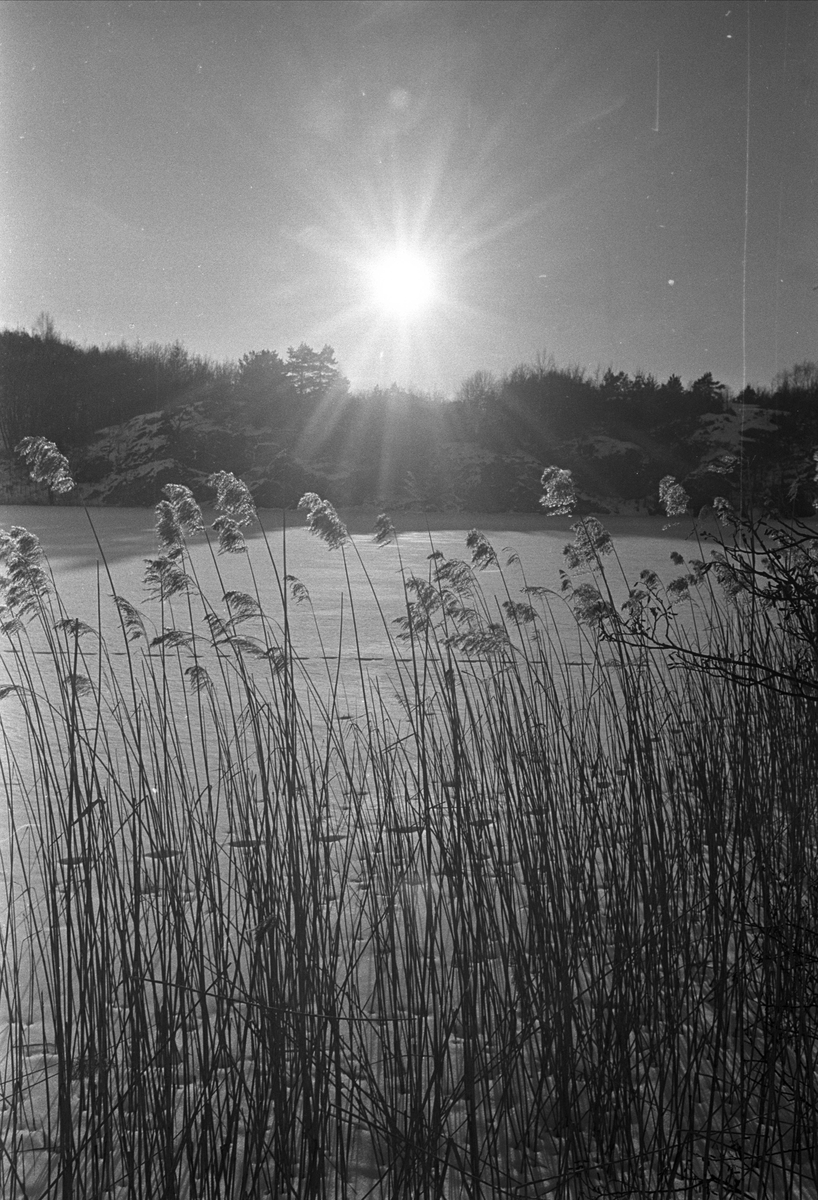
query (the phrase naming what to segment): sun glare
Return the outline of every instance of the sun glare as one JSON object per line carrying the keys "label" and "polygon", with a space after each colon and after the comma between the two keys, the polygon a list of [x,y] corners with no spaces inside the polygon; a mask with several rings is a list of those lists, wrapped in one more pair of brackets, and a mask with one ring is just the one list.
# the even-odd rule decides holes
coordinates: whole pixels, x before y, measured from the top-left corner
{"label": "sun glare", "polygon": [[435,284],[433,272],[425,261],[417,255],[401,252],[385,256],[373,265],[370,272],[374,301],[382,311],[400,317],[409,317],[419,314],[431,304],[435,297]]}

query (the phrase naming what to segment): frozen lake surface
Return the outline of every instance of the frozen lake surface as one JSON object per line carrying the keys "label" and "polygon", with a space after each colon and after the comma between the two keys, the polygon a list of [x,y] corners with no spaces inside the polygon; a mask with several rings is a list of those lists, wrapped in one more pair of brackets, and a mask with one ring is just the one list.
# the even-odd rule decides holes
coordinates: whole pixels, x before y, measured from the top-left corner
{"label": "frozen lake surface", "polygon": [[[320,726],[322,701],[334,690],[334,713],[357,717],[363,712],[366,691],[377,690],[377,703],[396,727],[404,720],[397,673],[411,668],[411,646],[395,623],[406,613],[405,577],[430,578],[432,553],[470,562],[466,533],[474,527],[484,532],[497,552],[499,566],[476,572],[485,601],[485,620],[501,621],[503,600],[529,600],[525,586],[549,589],[537,602],[551,609],[544,626],[557,660],[579,673],[582,652],[579,627],[559,590],[564,548],[573,539],[571,518],[546,518],[537,514],[395,513],[398,543],[380,547],[373,539],[376,511],[340,512],[353,540],[343,551],[330,549],[308,530],[300,514],[261,511],[262,529],[248,531],[248,554],[216,554],[201,534],[190,541],[188,569],[206,598],[177,596],[165,607],[145,595],[145,560],[158,555],[153,509],[84,509],[64,507],[0,506],[0,529],[23,526],[38,536],[51,568],[64,614],[100,629],[111,665],[126,696],[131,690],[128,681],[129,660],[137,663],[137,679],[157,679],[163,650],[148,643],[167,629],[193,630],[197,643],[172,652],[161,686],[171,692],[178,712],[189,703],[185,671],[195,662],[211,666],[212,654],[206,608],[223,618],[230,616],[222,596],[230,590],[258,595],[273,641],[282,642],[283,609],[279,587],[284,575],[296,577],[308,590],[311,603],[289,603],[288,615],[292,644],[306,687],[318,701],[315,720]],[[695,541],[690,522],[670,524],[665,518],[604,518],[614,540],[618,560],[607,557],[609,583],[619,601],[647,567],[668,582],[682,571],[669,560],[673,550],[695,559],[709,552]],[[147,640],[125,643],[112,591],[137,607],[146,618]],[[0,710],[5,738],[27,758],[25,725],[21,706],[8,699]],[[53,669],[43,634],[30,626],[40,696],[51,693]],[[96,674],[96,638],[81,639],[82,671],[93,679]],[[5,646],[0,647],[0,685],[14,681],[16,669]],[[252,620],[238,630],[258,637],[261,625]],[[264,661],[252,669],[259,679],[269,670]],[[466,671],[484,669],[475,661],[465,663]],[[224,702],[218,669],[213,674]],[[261,683],[267,697],[270,679]]]}
{"label": "frozen lake surface", "polygon": [[[373,661],[391,657],[388,632],[404,610],[402,573],[427,578],[431,551],[470,561],[465,541],[468,530],[476,528],[485,533],[497,552],[504,574],[495,568],[478,573],[481,585],[489,597],[520,599],[524,584],[546,587],[558,595],[564,546],[573,539],[571,518],[546,518],[536,514],[390,513],[399,533],[398,546],[380,547],[372,541],[376,511],[341,512],[355,543],[342,555],[311,535],[299,514],[287,514],[286,536],[280,512],[260,511],[273,562],[281,574],[295,575],[308,588],[323,641],[323,650],[305,606],[292,606],[293,635],[297,650],[305,658],[327,654],[356,657],[350,622],[350,591],[354,605],[360,656]],[[66,611],[96,626],[98,589],[103,598],[102,619],[116,632],[115,615],[96,537],[103,549],[116,592],[153,614],[156,607],[144,602],[145,559],[157,555],[153,509],[83,509],[62,507],[0,506],[0,528],[22,525],[38,536],[51,564]],[[633,585],[643,568],[652,568],[668,581],[680,573],[668,557],[673,549],[692,557],[705,557],[707,549],[697,546],[690,521],[669,523],[665,517],[601,518],[613,537],[621,569],[611,560],[610,580],[624,594],[622,575]],[[263,606],[273,615],[281,609],[274,572],[260,531],[248,532],[250,555],[223,555],[216,558],[222,578],[218,579],[210,552],[201,536],[190,541],[191,560],[199,581],[215,605],[225,590],[255,590],[248,563],[252,563]],[[554,610],[562,633],[569,637],[573,621],[559,618],[560,601]],[[520,566],[505,566],[511,551],[519,556]]]}

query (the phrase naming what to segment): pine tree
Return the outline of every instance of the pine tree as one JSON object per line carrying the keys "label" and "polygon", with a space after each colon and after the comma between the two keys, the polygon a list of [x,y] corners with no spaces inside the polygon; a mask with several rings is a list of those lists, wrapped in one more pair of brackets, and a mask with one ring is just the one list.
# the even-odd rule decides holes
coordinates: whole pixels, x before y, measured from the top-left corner
{"label": "pine tree", "polygon": [[336,362],[333,348],[327,344],[318,352],[303,342],[297,348],[289,347],[287,353],[287,374],[297,394],[303,399],[320,399],[331,391],[341,395],[345,394],[349,386],[348,382],[341,374]]}

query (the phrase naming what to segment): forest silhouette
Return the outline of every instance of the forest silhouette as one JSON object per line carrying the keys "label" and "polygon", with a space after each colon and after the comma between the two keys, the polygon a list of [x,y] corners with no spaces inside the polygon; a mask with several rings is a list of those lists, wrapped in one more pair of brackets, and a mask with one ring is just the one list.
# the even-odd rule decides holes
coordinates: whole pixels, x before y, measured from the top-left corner
{"label": "forest silhouette", "polygon": [[[683,480],[695,506],[710,502],[714,472],[725,476],[721,488],[733,503],[741,497],[795,515],[811,512],[814,468],[812,449],[818,442],[818,365],[806,361],[780,373],[769,387],[748,387],[735,396],[708,372],[685,384],[677,374],[661,381],[651,374],[562,366],[546,355],[499,376],[479,369],[463,381],[452,399],[397,386],[352,392],[331,347],[290,346],[284,358],[270,348],[248,352],[237,362],[219,362],[188,352],[181,343],[81,347],[60,336],[45,313],[31,331],[0,331],[0,440],[9,454],[23,436],[45,436],[73,457],[79,482],[92,485],[110,469],[98,433],[156,413],[150,428],[157,446],[196,492],[201,473],[223,465],[250,478],[259,503],[292,506],[306,487],[345,504],[374,503],[385,497],[415,506],[538,511],[538,474],[531,464],[558,460],[571,468],[581,494],[654,505],[659,480],[669,474]],[[741,477],[721,467],[712,454],[703,467],[703,433],[710,417],[741,426]],[[165,479],[146,479],[142,494],[127,490],[108,502],[154,502]],[[767,418],[745,429],[745,415],[751,411]]]}

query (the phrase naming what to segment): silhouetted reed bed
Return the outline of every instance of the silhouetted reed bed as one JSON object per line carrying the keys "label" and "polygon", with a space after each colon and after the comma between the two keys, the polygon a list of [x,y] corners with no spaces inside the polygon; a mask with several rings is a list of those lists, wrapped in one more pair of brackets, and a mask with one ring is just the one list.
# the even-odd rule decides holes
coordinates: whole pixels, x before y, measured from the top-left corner
{"label": "silhouetted reed bed", "polygon": [[[216,534],[205,535],[193,497],[174,487],[158,510],[160,551],[147,567],[155,631],[134,598],[116,600],[120,634],[103,639],[63,610],[33,536],[17,529],[3,536],[6,589],[3,700],[24,718],[25,738],[5,742],[8,835],[3,844],[1,1194],[5,1197],[564,1197],[706,1195],[815,1196],[818,1173],[816,771],[818,755],[811,644],[786,611],[734,590],[728,604],[701,562],[668,589],[647,574],[614,608],[601,558],[610,548],[592,521],[579,522],[564,599],[521,587],[518,563],[504,568],[510,593],[501,615],[482,603],[478,571],[500,567],[485,537],[469,534],[470,563],[431,557],[428,579],[407,579],[405,612],[382,614],[395,650],[392,693],[370,684],[360,662],[362,703],[350,714],[333,665],[323,686],[301,671],[289,628],[291,605],[310,602],[283,562],[257,553],[252,570],[277,574],[282,611],[273,621],[250,594],[231,591],[228,550],[246,553],[240,525],[254,514],[239,482],[220,475]],[[561,654],[548,605],[572,603],[584,636],[581,668]],[[197,585],[185,544],[211,535],[223,594],[206,596]],[[315,496],[304,499],[312,529],[341,555],[355,554],[333,509]],[[346,632],[355,646],[355,596],[350,594]],[[49,655],[26,652],[36,629]],[[102,570],[99,610],[112,608]],[[803,587],[814,586],[814,568],[801,562]]]}

